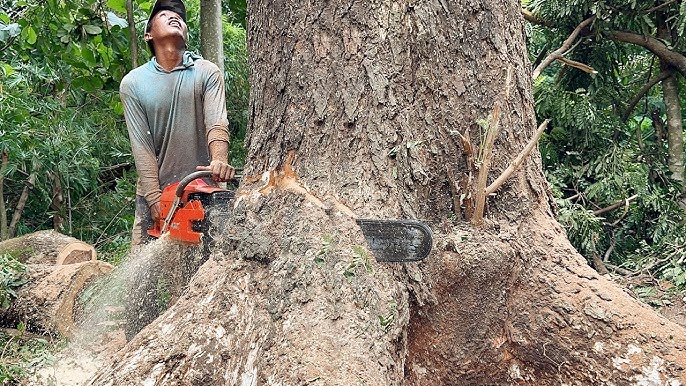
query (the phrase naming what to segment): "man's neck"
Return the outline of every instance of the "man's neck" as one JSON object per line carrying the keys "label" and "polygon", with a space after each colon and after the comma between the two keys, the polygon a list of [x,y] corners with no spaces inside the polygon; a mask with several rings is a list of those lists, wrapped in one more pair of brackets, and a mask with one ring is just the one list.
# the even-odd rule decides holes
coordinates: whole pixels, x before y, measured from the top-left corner
{"label": "man's neck", "polygon": [[168,46],[155,46],[155,55],[157,63],[164,69],[167,71],[170,71],[180,65],[183,61],[183,56],[185,49],[170,45]]}

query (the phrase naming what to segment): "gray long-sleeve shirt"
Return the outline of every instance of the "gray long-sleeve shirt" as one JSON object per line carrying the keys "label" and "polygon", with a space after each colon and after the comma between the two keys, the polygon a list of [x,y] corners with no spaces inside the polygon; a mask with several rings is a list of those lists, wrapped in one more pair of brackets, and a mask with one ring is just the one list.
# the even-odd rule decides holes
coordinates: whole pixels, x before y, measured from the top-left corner
{"label": "gray long-sleeve shirt", "polygon": [[190,52],[184,52],[183,63],[170,71],[164,70],[154,59],[133,70],[124,77],[120,85],[120,95],[123,105],[133,154],[139,175],[137,193],[145,198],[149,205],[158,202],[162,189],[196,170],[196,166],[209,164],[210,160],[207,135],[213,129],[228,130],[223,76],[216,65]]}

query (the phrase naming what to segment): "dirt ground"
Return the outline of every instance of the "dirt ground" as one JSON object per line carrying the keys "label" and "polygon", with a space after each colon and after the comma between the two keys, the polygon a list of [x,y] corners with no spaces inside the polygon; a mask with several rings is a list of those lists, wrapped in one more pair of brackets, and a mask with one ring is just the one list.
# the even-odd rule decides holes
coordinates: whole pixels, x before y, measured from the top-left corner
{"label": "dirt ground", "polygon": [[682,292],[672,296],[669,304],[658,308],[660,313],[672,321],[686,327],[686,292]]}
{"label": "dirt ground", "polygon": [[53,364],[39,369],[24,382],[23,386],[82,386],[87,385],[88,381],[103,364],[108,363],[117,351],[124,347],[126,341],[123,330],[114,330],[96,341],[73,343],[57,354]]}
{"label": "dirt ground", "polygon": [[649,275],[638,275],[633,277],[629,277],[617,275],[607,275],[608,278],[616,283],[637,299],[647,304],[671,321],[686,327],[686,290],[682,291],[677,291],[675,287],[669,282],[656,279]]}

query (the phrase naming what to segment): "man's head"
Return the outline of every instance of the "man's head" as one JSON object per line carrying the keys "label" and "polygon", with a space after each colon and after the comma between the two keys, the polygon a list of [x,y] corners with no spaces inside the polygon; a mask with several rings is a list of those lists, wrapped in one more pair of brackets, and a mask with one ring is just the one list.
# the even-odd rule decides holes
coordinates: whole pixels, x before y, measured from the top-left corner
{"label": "man's head", "polygon": [[152,10],[146,26],[145,34],[144,38],[153,56],[155,55],[154,41],[170,37],[179,37],[183,39],[184,47],[187,40],[186,11],[185,6],[182,0],[157,0]]}

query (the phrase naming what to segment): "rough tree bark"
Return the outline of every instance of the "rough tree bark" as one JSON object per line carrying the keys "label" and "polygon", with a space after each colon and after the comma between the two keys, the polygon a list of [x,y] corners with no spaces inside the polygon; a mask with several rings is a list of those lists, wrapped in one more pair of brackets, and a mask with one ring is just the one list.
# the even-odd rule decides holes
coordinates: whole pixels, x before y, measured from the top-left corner
{"label": "rough tree bark", "polygon": [[[216,254],[197,272],[186,295],[129,343],[109,367],[101,370],[92,384],[221,385],[468,385],[521,383],[534,385],[659,384],[686,379],[686,331],[644,306],[587,266],[553,218],[550,198],[538,155],[532,155],[488,203],[484,225],[475,228],[457,214],[473,184],[468,158],[480,159],[478,152],[467,154],[466,148],[478,149],[494,106],[501,108],[488,181],[495,180],[535,133],[530,67],[526,57],[519,0],[297,2],[256,0],[249,3],[248,33],[251,52],[251,114],[245,175],[221,252]],[[377,218],[419,218],[433,224],[435,249],[423,263],[400,265],[375,263],[353,219],[354,215]]]}
{"label": "rough tree bark", "polygon": [[201,52],[204,58],[211,61],[217,65],[223,73],[224,69],[223,34],[222,33],[222,15],[221,0],[201,0],[200,14],[201,28]]}

